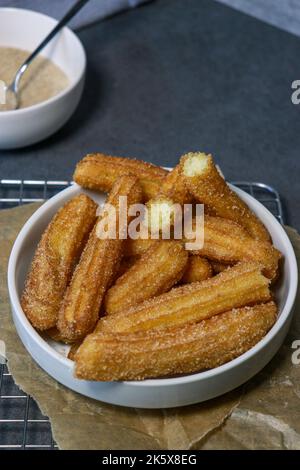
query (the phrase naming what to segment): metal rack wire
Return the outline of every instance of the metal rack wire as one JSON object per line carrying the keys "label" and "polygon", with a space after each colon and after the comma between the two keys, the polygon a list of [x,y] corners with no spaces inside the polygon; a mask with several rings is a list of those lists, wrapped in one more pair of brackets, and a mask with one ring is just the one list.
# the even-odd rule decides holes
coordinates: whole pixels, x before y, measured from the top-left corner
{"label": "metal rack wire", "polygon": [[[6,364],[2,364],[0,355],[0,449],[53,449],[57,448],[52,436],[49,419],[41,413],[35,401],[16,386]],[[4,180],[0,181],[0,210],[32,202],[41,202],[51,197],[71,184],[69,181],[25,180]],[[262,183],[237,181],[232,183],[257,199],[268,208],[282,225],[285,221],[281,201],[278,192],[273,188]]]}

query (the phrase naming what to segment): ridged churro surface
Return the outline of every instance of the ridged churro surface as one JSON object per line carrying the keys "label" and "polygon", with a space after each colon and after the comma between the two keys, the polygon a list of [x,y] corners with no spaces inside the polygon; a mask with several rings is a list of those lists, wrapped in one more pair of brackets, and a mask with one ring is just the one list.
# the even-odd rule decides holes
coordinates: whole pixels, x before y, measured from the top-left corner
{"label": "ridged churro surface", "polygon": [[56,214],[42,236],[33,259],[26,281],[21,301],[22,307],[27,317],[36,329],[44,330],[55,327],[61,302],[77,262],[80,256],[96,218],[97,204],[85,195],[81,194],[68,201]]}
{"label": "ridged churro surface", "polygon": [[199,152],[200,153],[188,153],[181,158],[181,163],[182,173],[188,189],[197,201],[205,204],[212,208],[218,216],[233,220],[244,226],[251,236],[256,239],[266,241],[270,241],[270,236],[262,223],[243,201],[239,197],[236,193],[232,191],[218,171],[214,163],[211,155],[207,155]]}
{"label": "ridged churro surface", "polygon": [[168,172],[162,168],[140,160],[121,157],[116,157],[97,153],[95,154],[90,154],[83,158],[77,165],[73,177],[75,182],[85,188],[103,192],[109,192],[116,181],[120,176],[130,174],[138,178],[144,194],[144,200],[156,197],[160,190],[164,179]]}
{"label": "ridged churro surface", "polygon": [[165,240],[153,244],[131,268],[122,276],[117,281],[108,291],[105,298],[105,312],[108,314],[125,311],[130,307],[163,293],[167,291],[181,279],[187,263],[188,255],[182,243],[171,240]]}
{"label": "ridged churro surface", "polygon": [[182,283],[189,283],[201,281],[205,280],[212,277],[213,271],[211,264],[208,260],[197,255],[190,255],[188,259],[187,265],[185,270],[183,276],[180,281]]}
{"label": "ridged churro surface", "polygon": [[93,333],[86,338],[75,355],[75,376],[81,379],[103,381],[138,380],[183,374],[187,374],[219,366],[237,357],[247,351],[262,339],[271,328],[276,321],[277,309],[273,301],[265,304],[231,310],[198,323],[162,331],[155,330],[129,334]]}
{"label": "ridged churro surface", "polygon": [[124,252],[124,256],[127,257],[131,257],[140,256],[146,252],[154,243],[158,243],[158,240],[153,240],[149,238],[147,239],[134,239],[128,238],[125,242]]}
{"label": "ridged churro surface", "polygon": [[168,292],[129,309],[124,312],[104,317],[98,322],[97,331],[114,332],[132,332],[157,328],[163,328],[183,325],[187,323],[197,322],[227,310],[270,300],[269,280],[262,275],[260,266],[255,263],[241,263],[210,279],[177,287]]}
{"label": "ridged churro surface", "polygon": [[180,164],[178,164],[167,174],[163,180],[158,197],[165,197],[171,199],[174,203],[178,203],[182,205],[185,204],[191,203],[193,199],[186,186],[184,177],[183,177]]}
{"label": "ridged churro surface", "polygon": [[[93,330],[98,319],[103,298],[107,289],[111,284],[115,278],[122,257],[124,240],[119,237],[118,230],[115,239],[99,239],[97,232],[97,225],[101,220],[101,215],[94,227],[67,291],[59,313],[58,328],[66,342],[73,342],[77,341]],[[142,196],[140,187],[137,178],[132,176],[121,176],[114,185],[108,198],[107,202],[118,209],[120,196],[127,196],[128,200],[128,205],[140,202]],[[117,209],[116,213],[117,219],[117,228],[119,224],[119,215]]]}
{"label": "ridged churro surface", "polygon": [[279,262],[281,254],[270,242],[256,240],[249,236],[247,232],[239,225],[231,220],[205,215],[204,224],[204,246],[195,252],[202,256],[215,261],[231,265],[240,261],[252,261],[260,263],[263,267],[263,273],[272,280],[277,279]]}

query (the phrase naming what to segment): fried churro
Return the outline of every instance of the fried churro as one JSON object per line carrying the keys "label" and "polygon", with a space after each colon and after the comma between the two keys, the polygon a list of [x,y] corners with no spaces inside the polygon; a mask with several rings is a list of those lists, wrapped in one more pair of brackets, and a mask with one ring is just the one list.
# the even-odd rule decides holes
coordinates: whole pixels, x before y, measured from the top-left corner
{"label": "fried churro", "polygon": [[185,250],[182,243],[170,240],[166,240],[153,244],[135,264],[122,276],[117,281],[108,291],[105,298],[105,312],[108,314],[125,311],[129,308],[167,291],[181,279],[186,267],[188,258],[188,254]]}
{"label": "fried churro", "polygon": [[[98,319],[103,298],[106,291],[115,278],[123,252],[123,244],[124,242],[117,229],[116,238],[99,238],[97,231],[98,226],[102,219],[103,215],[101,215],[96,223],[90,236],[85,249],[76,268],[60,309],[57,326],[66,342],[74,342],[79,340],[93,330]],[[114,185],[109,195],[107,203],[118,210],[120,202],[119,196],[127,196],[129,205],[140,202],[142,194],[137,178],[133,176],[121,176]],[[119,211],[116,209],[117,225],[119,227]]]}
{"label": "fried churro", "polygon": [[124,312],[104,317],[99,322],[97,331],[101,331],[119,333],[170,327],[183,325],[187,323],[197,322],[230,309],[267,301],[272,297],[269,288],[270,281],[261,273],[261,267],[255,263],[241,263],[214,277],[201,282],[197,282],[174,288],[168,292],[129,309]]}
{"label": "fried churro", "polygon": [[211,278],[213,274],[213,270],[211,265],[208,260],[197,255],[190,255],[188,259],[187,265],[182,278],[180,279],[181,283],[189,283],[201,281]]}
{"label": "fried churro", "polygon": [[256,240],[249,236],[247,232],[235,222],[227,219],[205,215],[204,224],[204,244],[202,248],[194,252],[211,260],[231,265],[240,261],[252,261],[260,263],[263,267],[263,273],[273,281],[277,278],[279,261],[281,257],[281,253],[272,245],[268,242]]}
{"label": "fried churro", "polygon": [[27,277],[21,301],[22,307],[27,317],[34,327],[40,330],[46,330],[56,325],[60,305],[76,264],[80,256],[96,218],[97,204],[85,195],[81,194],[68,201],[57,213],[48,226],[39,243]]}
{"label": "fried churro", "polygon": [[124,252],[124,256],[127,257],[134,257],[143,255],[154,243],[158,243],[160,241],[147,238],[149,239],[132,239],[128,238],[125,242]]}
{"label": "fried churro", "polygon": [[73,177],[75,182],[85,188],[91,189],[96,191],[107,192],[111,190],[113,185],[120,176],[131,174],[138,178],[143,191],[145,201],[157,196],[160,191],[164,178],[169,172],[159,167],[139,160],[105,155],[100,153],[90,154],[83,158],[77,165]]}
{"label": "fried churro", "polygon": [[216,367],[228,362],[246,352],[261,340],[271,328],[276,321],[277,309],[274,301],[264,304],[234,309],[195,324],[189,324],[180,328],[174,328],[161,331],[154,330],[128,334],[94,333],[88,336],[80,347],[75,356],[75,376],[81,379],[103,381],[136,380],[194,373],[199,371]]}
{"label": "fried churro", "polygon": [[181,158],[181,165],[182,173],[188,189],[197,201],[207,205],[213,209],[217,215],[237,222],[245,228],[254,239],[265,241],[270,241],[270,235],[262,223],[256,216],[234,191],[232,191],[218,171],[214,163],[211,155],[199,152],[197,153],[188,153]]}

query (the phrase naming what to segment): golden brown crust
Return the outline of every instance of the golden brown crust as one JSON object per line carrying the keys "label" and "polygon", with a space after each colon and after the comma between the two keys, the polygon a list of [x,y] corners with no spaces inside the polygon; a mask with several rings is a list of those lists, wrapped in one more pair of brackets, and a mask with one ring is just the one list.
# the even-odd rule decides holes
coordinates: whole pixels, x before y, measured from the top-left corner
{"label": "golden brown crust", "polygon": [[190,255],[188,259],[187,265],[185,270],[183,276],[180,281],[182,283],[189,283],[202,281],[207,279],[213,276],[213,270],[211,265],[208,260],[197,255]]}
{"label": "golden brown crust", "polygon": [[158,240],[148,239],[132,239],[128,238],[125,242],[124,252],[124,256],[126,257],[139,256],[143,255],[153,244],[158,243]]}
{"label": "golden brown crust", "polygon": [[121,175],[131,174],[139,178],[139,181],[142,188],[145,200],[155,197],[159,192],[164,179],[168,172],[162,168],[140,160],[132,159],[121,157],[116,157],[97,153],[95,154],[90,154],[85,157],[77,164],[73,178],[76,183],[85,188],[103,192],[109,192],[116,181]]}
{"label": "golden brown crust", "polygon": [[[236,193],[231,190],[216,168],[211,155],[206,155],[206,164],[202,171],[193,176],[187,176],[186,165],[198,154],[192,153],[188,153],[181,158],[181,166],[182,172],[187,188],[197,201],[202,203],[212,208],[218,216],[233,220],[237,222],[245,228],[254,239],[265,241],[270,241],[270,236],[267,230],[262,223],[243,201],[239,197]],[[205,155],[199,153],[200,158]]]}
{"label": "golden brown crust", "polygon": [[175,203],[177,203],[181,205],[191,203],[193,199],[186,186],[185,181],[182,175],[181,168],[180,164],[178,164],[167,174],[163,180],[160,191],[158,197],[164,197],[170,199]]}
{"label": "golden brown crust", "polygon": [[[124,240],[119,238],[118,233],[116,239],[100,239],[97,234],[97,225],[101,219],[101,215],[98,221],[95,225],[72,279],[67,291],[59,313],[58,324],[58,328],[66,342],[74,342],[80,340],[93,330],[98,319],[103,298],[107,289],[113,281],[117,273],[123,252],[123,246]],[[122,176],[117,180],[112,189],[107,202],[118,209],[119,205],[119,196],[127,196],[128,200],[128,205],[140,202],[142,195],[141,190],[136,177],[130,176]],[[117,221],[119,221],[117,209]]]}
{"label": "golden brown crust", "polygon": [[56,214],[44,233],[39,243],[28,274],[21,302],[25,314],[36,329],[44,330],[55,327],[60,305],[76,264],[80,256],[96,218],[97,205],[87,195],[81,194],[66,203]]}
{"label": "golden brown crust", "polygon": [[133,380],[194,373],[198,371],[217,367],[241,355],[260,341],[272,327],[276,320],[277,310],[274,301],[269,303],[231,310],[198,323],[161,331],[155,330],[129,334],[93,333],[86,338],[76,354],[75,376],[80,379],[104,381]]}
{"label": "golden brown crust", "polygon": [[97,325],[97,331],[120,333],[125,332],[133,332],[158,328],[163,328],[183,325],[187,323],[197,322],[230,309],[267,301],[271,298],[268,279],[262,275],[260,266],[256,263],[241,263],[212,278],[203,281],[176,287],[168,292],[129,309],[125,312],[119,313],[102,318]]}
{"label": "golden brown crust", "polygon": [[164,240],[151,246],[133,266],[122,276],[117,281],[108,291],[105,298],[105,311],[108,315],[123,311],[146,300],[161,294],[167,291],[180,280],[187,264],[188,255],[183,246],[182,243],[171,240]]}
{"label": "golden brown crust", "polygon": [[[273,281],[278,277],[279,265],[279,261],[282,255],[271,243],[253,239],[243,227],[234,221],[220,217],[204,215],[204,246],[199,250],[192,252],[219,264],[219,271],[216,263],[216,272],[220,272],[228,267],[233,265],[241,261],[251,261],[258,262],[263,265],[264,269],[263,273]],[[135,256],[140,255],[148,249],[152,244],[157,242],[157,240],[145,239],[134,240],[128,239],[126,242],[126,256]],[[192,243],[192,239],[184,239],[185,242]]]}
{"label": "golden brown crust", "polygon": [[272,280],[277,279],[279,262],[282,255],[271,243],[256,240],[249,236],[243,228],[231,220],[205,215],[204,226],[204,244],[201,249],[194,252],[211,260],[231,265],[240,261],[252,261],[260,263],[263,267],[263,273]]}

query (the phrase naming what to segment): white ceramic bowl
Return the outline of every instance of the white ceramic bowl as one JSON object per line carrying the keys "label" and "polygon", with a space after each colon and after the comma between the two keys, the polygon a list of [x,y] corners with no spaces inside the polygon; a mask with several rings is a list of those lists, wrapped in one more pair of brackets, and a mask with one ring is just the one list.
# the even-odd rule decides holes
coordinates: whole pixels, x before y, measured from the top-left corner
{"label": "white ceramic bowl", "polygon": [[[85,52],[79,38],[66,26],[49,44],[41,53],[45,57],[51,60],[63,70],[69,79],[69,86],[59,94],[45,101],[30,107],[17,110],[0,112],[0,148],[5,149],[23,147],[37,142],[49,136],[59,129],[72,115],[77,106],[83,91],[86,62]],[[7,46],[32,51],[56,24],[57,20],[43,14],[29,10],[12,8],[0,8],[0,47]]]}
{"label": "white ceramic bowl", "polygon": [[[284,254],[284,264],[283,271],[276,295],[279,308],[279,317],[276,323],[266,336],[249,351],[230,362],[214,369],[182,377],[128,382],[95,382],[78,380],[73,377],[73,362],[65,357],[65,348],[55,342],[43,339],[31,325],[24,314],[20,304],[20,298],[26,274],[39,239],[51,218],[63,204],[83,190],[78,185],[74,185],[52,198],[37,210],[23,227],[16,240],[11,253],[8,269],[8,286],[14,322],[20,338],[30,354],[41,367],[59,382],[81,394],[109,403],[126,406],[146,408],[160,408],[181,406],[201,402],[223,394],[237,387],[253,376],[267,364],[281,345],[289,327],[298,284],[296,258],[291,244],[283,228],[266,208],[252,197],[239,189],[232,187],[266,225],[271,234],[275,245]],[[98,204],[104,202],[104,195],[85,190]]]}

